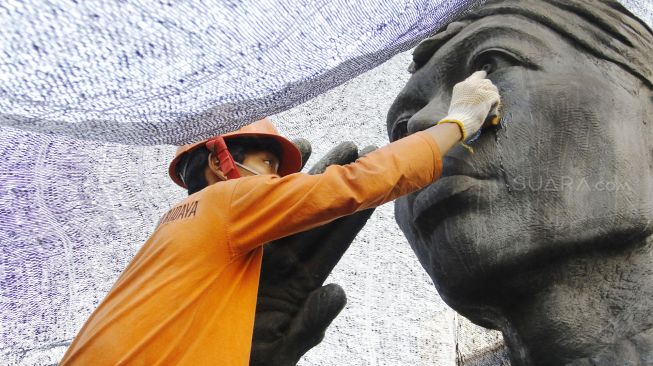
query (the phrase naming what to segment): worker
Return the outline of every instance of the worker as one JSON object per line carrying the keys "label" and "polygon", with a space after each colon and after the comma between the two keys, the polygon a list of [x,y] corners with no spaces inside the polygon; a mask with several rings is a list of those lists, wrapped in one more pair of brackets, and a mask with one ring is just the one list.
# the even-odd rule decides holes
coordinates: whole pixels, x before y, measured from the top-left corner
{"label": "worker", "polygon": [[[487,79],[484,71],[478,71],[454,87],[448,116],[428,128],[387,145],[345,166],[329,166],[323,174],[313,175],[298,173],[302,165],[300,151],[289,141],[278,134],[268,119],[260,120],[231,133],[180,148],[169,169],[172,180],[188,190],[189,195],[161,218],[155,230],[84,325],[62,359],[61,365],[202,365],[247,366],[249,360],[263,247],[265,243],[322,225],[343,216],[388,202],[430,184],[440,176],[443,155],[456,144],[479,130],[491,109],[499,103],[498,89]],[[226,167],[231,158],[235,166]],[[221,141],[226,143],[227,150],[221,148]]]}

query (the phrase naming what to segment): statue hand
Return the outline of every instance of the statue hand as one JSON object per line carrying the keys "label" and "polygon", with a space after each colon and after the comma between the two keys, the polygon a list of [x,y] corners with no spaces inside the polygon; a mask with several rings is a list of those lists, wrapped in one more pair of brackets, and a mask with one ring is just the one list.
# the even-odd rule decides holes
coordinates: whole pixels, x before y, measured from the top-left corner
{"label": "statue hand", "polygon": [[[325,280],[373,212],[373,208],[334,221],[325,225],[269,243],[265,246],[262,265],[250,362],[250,366],[262,366],[266,365],[283,366],[295,365],[304,354],[321,341],[328,326],[344,307],[346,302],[346,296],[343,289],[334,283],[322,287]],[[324,171],[329,164],[348,164],[358,158],[358,152],[354,143],[342,143],[333,149],[310,170],[309,174],[318,174]],[[303,141],[299,145],[305,163],[310,153],[310,145]]]}

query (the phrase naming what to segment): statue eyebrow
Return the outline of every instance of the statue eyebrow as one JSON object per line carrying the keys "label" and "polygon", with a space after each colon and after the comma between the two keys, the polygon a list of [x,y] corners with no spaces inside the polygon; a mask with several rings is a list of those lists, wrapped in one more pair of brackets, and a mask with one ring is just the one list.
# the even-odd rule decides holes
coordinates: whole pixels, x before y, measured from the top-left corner
{"label": "statue eyebrow", "polygon": [[[497,45],[493,46],[503,48],[514,53],[522,59],[522,61],[532,67],[536,67],[537,62],[532,55],[533,52],[526,52],[526,49],[530,49],[540,53],[551,53],[552,49],[546,42],[533,35],[506,25],[499,26],[491,24],[486,24],[475,28],[473,23],[435,51],[433,55],[439,52],[445,53],[445,59],[449,54],[456,53],[459,48],[465,50],[461,55],[466,55],[467,61],[473,54],[485,49],[491,48],[486,44],[494,42]],[[525,40],[528,42],[516,42],[506,38],[518,36],[520,40]]]}

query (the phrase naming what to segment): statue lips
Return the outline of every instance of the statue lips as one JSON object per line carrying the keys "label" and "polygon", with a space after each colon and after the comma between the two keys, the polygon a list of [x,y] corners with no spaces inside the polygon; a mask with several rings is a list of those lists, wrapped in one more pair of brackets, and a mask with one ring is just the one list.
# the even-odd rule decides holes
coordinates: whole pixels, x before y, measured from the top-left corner
{"label": "statue lips", "polygon": [[435,182],[417,193],[413,202],[413,224],[420,230],[428,228],[433,229],[439,225],[444,219],[469,210],[470,208],[479,209],[485,206],[487,201],[485,197],[488,191],[486,186],[491,180],[460,174],[443,176]]}

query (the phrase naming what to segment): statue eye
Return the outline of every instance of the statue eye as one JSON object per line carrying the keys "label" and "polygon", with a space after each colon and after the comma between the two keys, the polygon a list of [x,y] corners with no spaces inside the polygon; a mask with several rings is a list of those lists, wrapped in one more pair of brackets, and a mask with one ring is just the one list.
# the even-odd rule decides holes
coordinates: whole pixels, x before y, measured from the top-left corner
{"label": "statue eye", "polygon": [[507,67],[516,66],[521,64],[515,57],[505,52],[494,49],[495,50],[487,50],[482,52],[475,57],[472,62],[472,70],[477,71],[482,70],[486,71],[488,75],[492,73]]}

